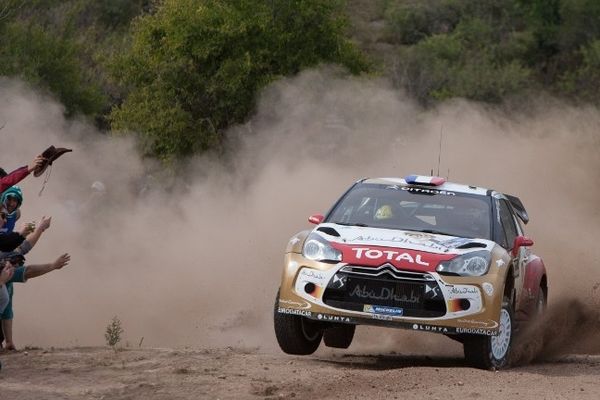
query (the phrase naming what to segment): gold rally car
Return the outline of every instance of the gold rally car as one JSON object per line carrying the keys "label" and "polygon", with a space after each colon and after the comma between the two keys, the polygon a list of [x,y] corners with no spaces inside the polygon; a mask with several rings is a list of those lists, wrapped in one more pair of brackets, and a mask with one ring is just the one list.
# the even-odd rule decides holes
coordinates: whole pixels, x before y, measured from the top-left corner
{"label": "gold rally car", "polygon": [[326,215],[313,215],[308,220],[317,227],[296,234],[287,245],[283,275],[274,310],[274,326],[279,347],[288,354],[312,354],[323,341],[328,347],[349,348],[357,325],[364,324],[440,333],[462,342],[466,359],[473,366],[489,369],[507,367],[514,335],[518,328],[544,311],[548,294],[547,276],[543,261],[531,252],[533,241],[525,236],[522,225],[528,223],[528,215],[521,201],[516,197],[478,187],[446,182],[443,178],[412,175],[405,178],[360,179],[341,197]]}

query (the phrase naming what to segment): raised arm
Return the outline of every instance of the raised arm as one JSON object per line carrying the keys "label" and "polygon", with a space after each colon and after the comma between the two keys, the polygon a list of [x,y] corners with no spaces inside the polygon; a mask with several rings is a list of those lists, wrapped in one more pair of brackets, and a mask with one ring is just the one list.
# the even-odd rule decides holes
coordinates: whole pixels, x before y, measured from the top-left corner
{"label": "raised arm", "polygon": [[27,235],[25,241],[19,246],[20,248],[19,253],[24,255],[28,253],[35,245],[41,236],[44,231],[49,228],[51,221],[51,217],[46,217],[44,216],[36,227],[33,232]]}
{"label": "raised arm", "polygon": [[47,264],[31,265],[27,265],[25,272],[25,278],[28,279],[34,278],[40,276],[57,269],[60,269],[69,264],[70,256],[67,252],[59,257],[52,263]]}
{"label": "raised arm", "polygon": [[6,176],[0,179],[0,193],[3,192],[10,187],[16,184],[29,175],[34,170],[41,167],[44,162],[44,158],[39,154],[29,165],[16,169]]}

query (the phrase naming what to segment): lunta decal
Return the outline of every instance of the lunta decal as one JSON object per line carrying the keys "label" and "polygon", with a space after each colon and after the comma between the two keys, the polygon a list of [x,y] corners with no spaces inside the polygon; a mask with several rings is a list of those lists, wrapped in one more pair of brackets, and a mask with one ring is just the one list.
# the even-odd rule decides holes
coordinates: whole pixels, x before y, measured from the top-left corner
{"label": "lunta decal", "polygon": [[333,315],[323,314],[317,314],[317,319],[320,320],[334,322],[342,322],[349,323],[352,321],[349,317]]}
{"label": "lunta decal", "polygon": [[448,333],[451,331],[446,327],[437,326],[418,324],[413,324],[412,326],[413,330],[417,330],[433,332],[442,333]]}

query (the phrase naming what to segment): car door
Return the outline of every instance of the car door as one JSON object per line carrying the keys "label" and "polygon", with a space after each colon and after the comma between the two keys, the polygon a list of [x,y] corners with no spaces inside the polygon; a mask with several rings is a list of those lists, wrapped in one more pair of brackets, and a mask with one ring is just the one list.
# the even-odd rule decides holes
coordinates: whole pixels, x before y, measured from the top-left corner
{"label": "car door", "polygon": [[516,293],[516,309],[519,309],[525,305],[522,302],[524,299],[523,293],[526,263],[529,255],[529,248],[521,246],[516,253],[513,250],[514,243],[517,236],[523,235],[522,230],[516,219],[511,207],[508,201],[504,199],[497,199],[497,204],[501,228],[500,234],[504,233],[504,246],[511,257],[511,266],[515,280],[514,286]]}

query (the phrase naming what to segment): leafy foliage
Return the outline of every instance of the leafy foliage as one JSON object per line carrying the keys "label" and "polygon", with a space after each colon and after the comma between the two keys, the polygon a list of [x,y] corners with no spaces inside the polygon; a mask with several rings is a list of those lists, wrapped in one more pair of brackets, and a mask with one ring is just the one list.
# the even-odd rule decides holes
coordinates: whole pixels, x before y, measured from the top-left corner
{"label": "leafy foliage", "polygon": [[0,32],[4,44],[0,48],[0,75],[18,76],[34,85],[55,94],[65,106],[68,115],[73,115],[77,113],[93,114],[101,110],[103,97],[97,86],[85,80],[82,69],[77,59],[78,45],[71,39],[57,36],[47,32],[43,27],[35,24],[31,25],[16,21],[3,26]]}
{"label": "leafy foliage", "polygon": [[597,83],[594,41],[600,39],[600,3],[594,0],[500,0],[428,1],[414,2],[389,0],[386,16],[390,29],[391,40],[401,44],[394,74],[395,82],[425,104],[453,97],[460,97],[489,102],[501,102],[507,95],[514,96],[535,89],[543,88],[561,94],[588,99],[599,99],[588,88]]}
{"label": "leafy foliage", "polygon": [[219,146],[221,132],[230,125],[244,120],[253,109],[258,90],[278,77],[297,73],[302,69],[323,62],[343,64],[354,73],[366,69],[366,64],[357,51],[343,36],[344,21],[340,13],[340,2],[330,0],[275,0],[268,2],[257,0],[204,0],[166,0],[154,14],[138,19],[133,28],[133,43],[131,51],[115,63],[114,71],[120,82],[131,90],[124,102],[111,112],[112,127],[119,130],[140,132],[146,154],[167,160],[171,160]]}
{"label": "leafy foliage", "polygon": [[114,348],[121,340],[124,329],[123,329],[120,321],[117,316],[114,316],[106,328],[105,334],[105,338],[108,345]]}

